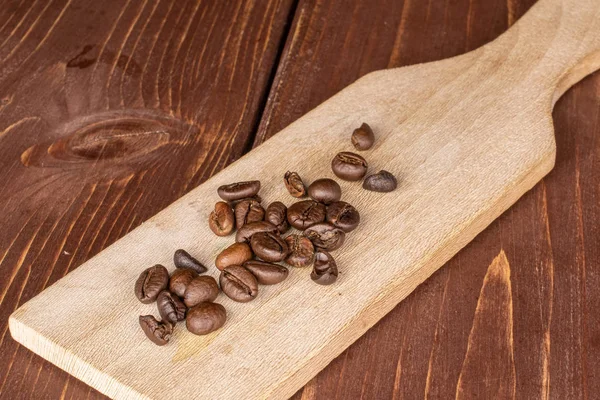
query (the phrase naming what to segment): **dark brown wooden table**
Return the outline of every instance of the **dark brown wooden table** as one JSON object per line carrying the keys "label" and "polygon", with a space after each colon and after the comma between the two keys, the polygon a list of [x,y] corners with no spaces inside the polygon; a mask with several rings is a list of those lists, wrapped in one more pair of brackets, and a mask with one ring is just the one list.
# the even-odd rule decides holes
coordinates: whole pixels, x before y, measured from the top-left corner
{"label": "dark brown wooden table", "polygon": [[[531,6],[534,0],[321,0],[235,1],[179,0],[3,0],[0,11],[0,399],[100,399],[102,395],[15,343],[7,330],[7,319],[13,310],[219,170],[361,76],[374,70],[436,60],[467,52],[497,37]],[[600,394],[600,72],[575,85],[557,104],[554,114],[558,151],[555,170],[394,310],[297,393],[294,399],[509,398],[595,399]],[[145,123],[166,116],[176,117],[195,127],[176,137],[147,129]],[[93,120],[98,118],[115,128],[95,130]]]}

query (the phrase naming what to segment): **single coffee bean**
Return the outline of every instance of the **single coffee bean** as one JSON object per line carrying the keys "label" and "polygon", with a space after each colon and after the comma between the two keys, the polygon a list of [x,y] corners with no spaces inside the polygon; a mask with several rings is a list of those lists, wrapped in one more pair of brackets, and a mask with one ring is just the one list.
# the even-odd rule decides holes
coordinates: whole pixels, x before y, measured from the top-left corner
{"label": "single coffee bean", "polygon": [[141,273],[136,281],[134,289],[135,295],[142,303],[147,304],[151,303],[156,300],[160,292],[166,288],[169,283],[169,275],[168,270],[163,266],[158,264],[145,270]]}
{"label": "single coffee bean", "polygon": [[162,320],[174,325],[179,321],[185,320],[186,309],[187,310],[186,306],[179,297],[173,294],[167,290],[163,290],[159,295],[157,299],[157,307]]}
{"label": "single coffee bean", "polygon": [[328,252],[324,251],[318,251],[315,256],[315,260],[313,270],[311,273],[311,279],[317,283],[323,285],[329,285],[335,282],[338,276],[338,269],[335,261],[333,257]]}
{"label": "single coffee bean", "polygon": [[303,230],[310,226],[325,220],[326,210],[325,205],[324,205],[313,200],[304,200],[296,203],[290,206],[287,213],[288,222],[296,229]]}
{"label": "single coffee bean", "polygon": [[284,176],[284,183],[286,188],[290,194],[294,197],[299,198],[305,196],[306,192],[305,186],[301,178],[297,172],[293,172],[287,171]]}
{"label": "single coffee bean", "polygon": [[326,218],[327,221],[347,233],[355,229],[360,222],[360,215],[354,206],[342,201],[338,201],[331,204],[327,207]]}
{"label": "single coffee bean", "polygon": [[258,284],[257,280],[253,274],[243,267],[239,265],[234,265],[226,268],[222,271],[219,280],[222,291],[233,300],[239,302],[248,302],[254,299],[258,293]]}
{"label": "single coffee bean", "polygon": [[256,180],[252,181],[239,182],[220,186],[217,191],[219,196],[226,201],[231,201],[254,196],[259,192],[261,185],[260,181]]}
{"label": "single coffee bean", "polygon": [[239,229],[248,223],[257,222],[263,220],[265,214],[265,210],[259,203],[254,200],[245,200],[236,204],[234,214],[235,212],[235,218],[237,229]]}
{"label": "single coffee bean", "polygon": [[256,256],[265,261],[272,262],[282,261],[288,255],[288,247],[285,241],[280,237],[278,233],[266,232],[260,232],[253,235],[250,242],[252,250]]}
{"label": "single coffee bean", "polygon": [[227,236],[233,231],[235,227],[234,223],[235,223],[233,211],[230,205],[226,202],[220,201],[215,204],[214,210],[210,213],[209,218],[209,226],[212,231],[218,236]]}
{"label": "single coffee bean", "polygon": [[365,159],[360,155],[350,152],[340,152],[333,158],[331,166],[335,175],[342,179],[349,181],[357,181],[362,179],[366,174],[368,165]]}
{"label": "single coffee bean", "polygon": [[272,203],[267,207],[265,216],[265,220],[271,223],[276,226],[279,233],[281,234],[286,232],[289,228],[289,224],[287,220],[287,207],[281,202],[277,201]]}
{"label": "single coffee bean", "polygon": [[251,260],[244,263],[243,266],[245,268],[253,274],[257,280],[259,284],[268,285],[278,284],[287,278],[289,272],[288,269],[281,265],[255,260]]}
{"label": "single coffee bean", "polygon": [[257,222],[247,223],[239,229],[236,234],[236,242],[246,242],[250,241],[251,236],[257,233],[262,232],[277,232],[277,227],[271,223],[266,221],[259,221]]}
{"label": "single coffee bean", "polygon": [[293,234],[286,237],[285,240],[289,249],[289,253],[285,260],[286,263],[294,267],[307,267],[312,263],[314,254],[314,247],[311,241],[306,237],[297,234]]}
{"label": "single coffee bean", "polygon": [[183,298],[186,289],[188,284],[198,275],[194,270],[185,268],[187,269],[177,269],[172,273],[169,284],[169,292],[173,293],[181,298]]}
{"label": "single coffee bean", "polygon": [[363,188],[367,190],[378,192],[391,192],[397,188],[397,181],[394,175],[387,171],[382,170],[377,173],[369,176],[364,180],[363,184]]}
{"label": "single coffee bean", "polygon": [[371,148],[374,143],[375,138],[373,132],[371,128],[367,123],[363,123],[359,128],[355,129],[351,137],[351,141],[354,146],[357,150],[367,150]]}
{"label": "single coffee bean", "polygon": [[160,346],[162,346],[168,343],[171,337],[173,330],[173,325],[167,322],[163,322],[157,321],[155,317],[151,315],[146,315],[144,316],[139,316],[139,323],[142,329],[148,338],[154,343]]}
{"label": "single coffee bean", "polygon": [[188,311],[186,321],[186,326],[189,332],[198,335],[206,335],[221,328],[225,323],[227,317],[225,308],[221,304],[208,302],[203,302],[193,307]]}
{"label": "single coffee bean", "polygon": [[192,307],[202,302],[211,302],[215,300],[219,293],[219,288],[216,281],[212,276],[203,275],[195,278],[187,285],[183,298],[184,302],[187,307]]}
{"label": "single coffee bean", "polygon": [[217,257],[215,262],[215,266],[220,270],[222,270],[227,267],[231,265],[240,265],[247,261],[251,259],[253,255],[250,246],[246,243],[234,243],[222,251]]}
{"label": "single coffee bean", "polygon": [[318,223],[306,229],[303,234],[312,241],[313,245],[319,249],[331,251],[337,249],[342,246],[345,238],[345,235],[344,231],[329,223]]}
{"label": "single coffee bean", "polygon": [[308,188],[308,193],[311,198],[316,201],[326,204],[326,205],[340,200],[342,192],[341,193],[341,188],[337,182],[331,179],[327,178],[315,180]]}
{"label": "single coffee bean", "polygon": [[191,269],[200,274],[205,272],[208,270],[205,266],[183,249],[178,249],[174,254],[174,264],[177,268],[181,268],[183,269],[187,268]]}

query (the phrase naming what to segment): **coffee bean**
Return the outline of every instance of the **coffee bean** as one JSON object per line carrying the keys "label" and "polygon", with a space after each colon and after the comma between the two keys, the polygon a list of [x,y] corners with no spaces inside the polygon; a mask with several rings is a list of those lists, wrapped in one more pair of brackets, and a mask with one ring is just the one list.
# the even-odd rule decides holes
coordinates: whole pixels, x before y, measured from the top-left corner
{"label": "coffee bean", "polygon": [[169,291],[173,293],[181,298],[183,298],[186,289],[188,284],[198,275],[194,270],[185,268],[187,269],[177,269],[172,273],[169,284]]}
{"label": "coffee bean", "polygon": [[234,224],[235,222],[233,213],[232,209],[228,203],[220,201],[215,204],[214,210],[210,213],[209,218],[209,226],[212,231],[218,236],[226,236],[230,234],[233,230],[235,226]]}
{"label": "coffee bean", "polygon": [[342,201],[338,201],[331,204],[327,207],[326,218],[327,221],[347,233],[355,229],[358,225],[360,221],[360,215],[354,206]]}
{"label": "coffee bean", "polygon": [[338,271],[336,263],[333,257],[328,252],[324,251],[318,251],[315,256],[315,260],[313,270],[311,273],[311,279],[317,283],[323,285],[329,285],[335,282],[338,276]]}
{"label": "coffee bean", "polygon": [[171,337],[173,330],[173,325],[167,322],[163,322],[157,321],[155,317],[151,315],[146,315],[144,316],[139,316],[139,323],[142,329],[148,338],[154,343],[160,346],[164,345],[168,343]]}
{"label": "coffee bean", "polygon": [[167,290],[163,290],[159,295],[157,299],[157,307],[162,320],[174,325],[179,321],[185,320],[186,309],[187,310],[186,306],[179,297],[173,294]]}
{"label": "coffee bean", "polygon": [[276,226],[279,233],[281,234],[286,232],[289,228],[289,224],[287,220],[287,207],[281,202],[277,201],[272,203],[267,207],[265,216],[265,220],[271,223]]}
{"label": "coffee bean", "polygon": [[384,170],[382,170],[377,173],[369,176],[364,180],[363,185],[364,189],[376,192],[391,192],[397,188],[397,181],[393,174]]}
{"label": "coffee bean", "polygon": [[222,291],[233,300],[239,302],[247,302],[252,300],[258,295],[258,283],[253,274],[243,267],[239,265],[234,265],[226,268],[222,271],[219,280]]}
{"label": "coffee bean", "polygon": [[314,246],[320,249],[331,251],[339,248],[343,244],[345,237],[344,231],[329,223],[319,223],[307,228],[303,233],[307,238],[311,240]]}
{"label": "coffee bean", "polygon": [[191,269],[200,274],[206,272],[207,268],[205,266],[183,249],[178,249],[174,254],[174,265],[178,268],[183,268],[183,269],[187,268]]}
{"label": "coffee bean", "polygon": [[339,178],[349,181],[357,181],[363,178],[366,174],[368,165],[365,159],[360,155],[350,152],[339,152],[334,158],[331,165],[334,173]]}
{"label": "coffee bean", "polygon": [[286,237],[285,240],[289,249],[289,253],[285,260],[286,263],[295,267],[307,267],[312,263],[314,254],[314,247],[311,241],[307,238],[303,236],[295,234],[293,234]]}
{"label": "coffee bean", "polygon": [[316,201],[326,204],[326,205],[340,200],[341,196],[341,188],[337,182],[331,179],[327,178],[315,180],[308,188],[308,193],[311,198]]}
{"label": "coffee bean", "polygon": [[151,303],[156,300],[160,292],[168,286],[169,282],[169,274],[167,269],[163,266],[158,264],[145,270],[141,273],[136,281],[134,289],[135,295],[142,303],[147,304]]}
{"label": "coffee bean", "polygon": [[229,201],[237,200],[242,198],[255,196],[259,192],[261,185],[259,180],[252,181],[240,182],[220,186],[217,191],[219,196],[224,200]]}
{"label": "coffee bean", "polygon": [[217,257],[215,262],[215,266],[220,270],[222,270],[227,267],[231,265],[241,265],[246,261],[252,259],[253,255],[250,246],[246,243],[234,243],[222,251]]}
{"label": "coffee bean", "polygon": [[219,288],[216,281],[212,276],[203,275],[195,278],[187,285],[183,298],[184,302],[187,307],[192,307],[202,302],[211,302],[215,300],[219,293]]}
{"label": "coffee bean", "polygon": [[257,222],[263,220],[265,214],[265,210],[257,201],[253,200],[245,200],[236,204],[234,214],[235,212],[235,218],[237,229],[239,229],[247,223]]}
{"label": "coffee bean", "polygon": [[186,326],[189,332],[198,335],[206,335],[221,328],[225,323],[227,317],[225,308],[221,304],[209,302],[204,302],[195,306],[188,310],[186,321]]}
{"label": "coffee bean", "polygon": [[296,229],[303,230],[314,224],[324,221],[326,212],[325,205],[324,205],[313,200],[304,200],[296,203],[290,206],[287,213],[288,222]]}
{"label": "coffee bean", "polygon": [[352,143],[357,150],[367,150],[371,148],[374,143],[375,138],[373,132],[371,128],[367,123],[363,123],[359,128],[355,129],[352,135],[351,140]]}
{"label": "coffee bean", "polygon": [[303,197],[306,193],[306,189],[304,184],[301,178],[297,172],[293,172],[287,171],[284,176],[284,183],[286,188],[290,194],[294,197],[298,198]]}
{"label": "coffee bean", "polygon": [[268,285],[278,284],[287,278],[289,272],[288,269],[281,265],[255,260],[251,260],[244,263],[243,266],[245,268],[253,274],[257,280],[259,284]]}
{"label": "coffee bean", "polygon": [[236,236],[236,242],[248,242],[252,236],[256,233],[263,232],[277,232],[277,227],[271,223],[266,221],[260,221],[246,224],[237,231]]}
{"label": "coffee bean", "polygon": [[265,261],[272,262],[282,261],[288,255],[288,247],[285,241],[280,237],[278,233],[266,232],[260,232],[253,235],[250,242],[252,250],[256,256]]}

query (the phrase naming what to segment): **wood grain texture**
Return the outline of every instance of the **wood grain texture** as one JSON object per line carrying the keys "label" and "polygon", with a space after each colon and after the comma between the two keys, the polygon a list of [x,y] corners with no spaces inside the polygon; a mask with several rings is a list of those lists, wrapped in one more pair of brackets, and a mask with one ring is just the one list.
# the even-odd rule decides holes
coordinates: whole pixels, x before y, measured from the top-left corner
{"label": "wood grain texture", "polygon": [[159,0],[94,2],[78,0],[4,1],[0,9],[0,209],[0,276],[0,392],[2,398],[98,398],[103,396],[21,347],[9,337],[7,320],[14,309],[241,155],[253,136],[293,2],[289,1],[170,1]]}
{"label": "wood grain texture", "polygon": [[[513,351],[517,398],[558,398],[583,399],[598,391],[600,380],[596,372],[600,367],[600,334],[596,309],[600,303],[596,289],[600,275],[599,176],[595,170],[600,152],[600,74],[596,73],[574,87],[557,103],[553,117],[556,131],[557,157],[555,168],[546,178],[421,286],[296,394],[293,399],[373,399],[454,398],[463,368],[479,295],[489,263],[503,250],[510,261],[513,310]],[[471,50],[493,39],[516,21],[535,1],[355,1],[350,7],[347,2],[301,1],[255,142],[261,142],[357,78],[373,70],[441,59]],[[484,354],[465,366],[485,370],[490,356]],[[494,339],[498,332],[490,327],[476,333],[482,341]],[[485,384],[479,376],[466,383],[463,376],[463,385],[473,387]],[[511,377],[498,373],[495,379],[506,383]]]}
{"label": "wood grain texture", "polygon": [[[598,223],[598,157],[600,77],[596,74],[577,86],[558,103],[555,113],[558,152],[556,169],[545,180],[414,293],[309,384],[298,396],[306,399],[355,398],[449,398],[455,394],[484,277],[493,258],[504,248],[510,263],[514,310],[516,392],[518,397],[529,398],[592,398],[600,384],[594,373],[600,363],[597,307],[598,263],[600,257]],[[261,134],[274,133],[358,77],[374,69],[440,59],[472,49],[494,38],[527,9],[533,1],[473,1],[390,2],[387,9],[382,1],[356,2],[355,8],[336,2],[300,2],[296,19],[303,18],[305,32],[295,39],[304,44],[302,51],[295,49],[281,65]],[[19,349],[5,333],[2,343],[2,350],[15,355],[2,361],[0,379],[5,381],[2,398],[98,398],[102,396],[24,349]],[[39,282],[22,296],[22,288],[33,284],[23,279],[50,274],[50,283],[90,257],[84,247],[67,268],[64,259],[72,254],[57,255],[58,261],[52,266],[53,256],[40,255],[41,265],[14,256],[1,262],[3,270],[25,267],[31,271],[10,281],[2,302],[2,326],[5,331],[7,315],[19,304],[38,293],[44,285]],[[90,228],[84,223],[60,225],[45,245],[49,248],[73,234],[68,243],[107,242],[92,245],[98,251],[163,206],[135,207],[135,200],[102,205],[97,197],[92,198],[108,219],[128,220],[107,238],[106,229],[81,237]],[[42,229],[18,213],[3,218],[22,218],[19,230],[23,246],[35,247],[33,234],[53,224],[55,216],[50,216]],[[0,8],[0,25],[11,25],[27,11],[27,4],[17,7]],[[165,205],[180,194],[153,190],[157,203],[166,195]],[[156,168],[153,179],[159,180],[169,171]],[[297,79],[303,83],[284,93]],[[79,214],[91,219],[90,208]],[[146,203],[143,189],[135,193]],[[496,332],[485,331],[478,334],[492,337]],[[43,211],[48,205],[40,200],[38,207]],[[291,80],[278,79],[284,71]],[[203,137],[215,135],[214,131],[203,132]],[[4,150],[10,155],[14,141]],[[473,361],[484,367],[485,359]],[[347,23],[352,18],[361,24]],[[17,159],[22,152],[13,150]],[[479,382],[468,382],[471,388]]]}

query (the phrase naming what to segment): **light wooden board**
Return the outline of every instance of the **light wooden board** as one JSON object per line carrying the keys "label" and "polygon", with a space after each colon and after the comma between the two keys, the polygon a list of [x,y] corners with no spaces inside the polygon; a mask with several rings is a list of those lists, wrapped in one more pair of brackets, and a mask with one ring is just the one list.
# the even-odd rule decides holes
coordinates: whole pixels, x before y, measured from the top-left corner
{"label": "light wooden board", "polygon": [[[8,322],[14,339],[104,393],[115,398],[281,398],[289,396],[400,301],[550,170],[555,156],[551,114],[553,103],[569,86],[600,66],[600,2],[593,0],[542,0],[513,28],[490,45],[454,59],[367,75],[196,189],[17,310]],[[133,295],[133,283],[142,269],[157,262],[172,267],[170,259],[175,248],[183,247],[211,266],[216,254],[234,238],[216,238],[207,228],[206,217],[216,199],[216,188],[224,183],[248,179],[261,179],[264,202],[281,200],[289,205],[294,201],[283,189],[282,176],[287,169],[298,170],[307,181],[332,174],[328,163],[338,151],[351,150],[349,135],[363,120],[371,123],[378,136],[375,148],[365,154],[373,171],[383,168],[395,172],[402,183],[397,191],[386,195],[363,191],[358,183],[342,182],[343,198],[361,210],[362,224],[335,254],[342,274],[336,284],[327,288],[316,285],[308,278],[309,270],[294,269],[284,284],[262,288],[258,299],[248,304],[236,304],[221,295],[218,300],[228,309],[229,320],[222,330],[205,337],[192,336],[180,325],[170,345],[160,348],[147,341],[137,324],[138,314],[155,313],[154,305],[141,305]]]}

